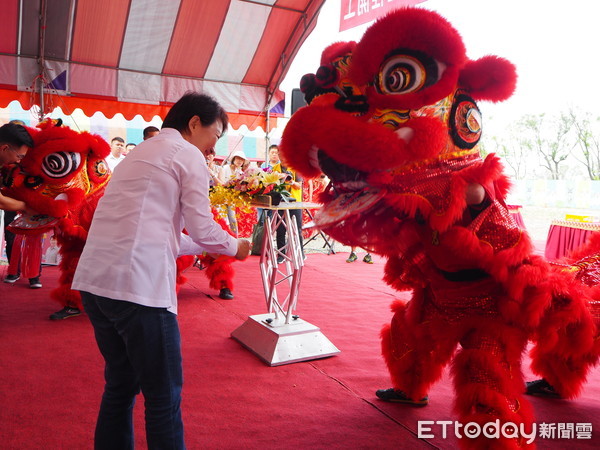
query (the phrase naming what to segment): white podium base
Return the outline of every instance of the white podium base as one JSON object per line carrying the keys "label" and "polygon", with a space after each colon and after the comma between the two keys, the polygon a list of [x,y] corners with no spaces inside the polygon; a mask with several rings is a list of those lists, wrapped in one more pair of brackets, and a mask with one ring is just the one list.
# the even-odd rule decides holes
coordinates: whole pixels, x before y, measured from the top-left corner
{"label": "white podium base", "polygon": [[322,333],[319,328],[299,318],[292,320],[290,324],[285,324],[285,318],[281,318],[278,323],[275,319],[275,315],[271,313],[250,316],[242,325],[232,332],[231,336],[269,365],[274,366],[321,358],[331,356],[340,352]]}

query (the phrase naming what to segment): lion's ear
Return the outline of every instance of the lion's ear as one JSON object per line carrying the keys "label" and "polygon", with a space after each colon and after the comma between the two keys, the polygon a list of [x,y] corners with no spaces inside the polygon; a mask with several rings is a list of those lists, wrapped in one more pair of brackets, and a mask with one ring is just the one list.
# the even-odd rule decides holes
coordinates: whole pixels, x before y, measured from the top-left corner
{"label": "lion's ear", "polygon": [[110,153],[110,146],[101,136],[84,132],[81,134],[84,135],[89,145],[88,156],[92,156],[97,158],[102,159],[106,158]]}
{"label": "lion's ear", "polygon": [[503,58],[493,55],[489,55],[476,60],[472,60],[468,61],[460,72],[459,81],[460,87],[465,88],[475,100],[480,100],[496,102],[505,100],[512,96],[516,87],[517,76],[515,66],[509,61]]}
{"label": "lion's ear", "polygon": [[41,130],[45,130],[56,127],[60,127],[64,124],[61,118],[55,119],[50,118],[46,118],[39,123],[35,126]]}
{"label": "lion's ear", "polygon": [[349,41],[347,42],[337,42],[330,45],[323,50],[320,63],[321,65],[325,65],[331,63],[336,59],[350,53],[355,49],[357,45],[355,41]]}

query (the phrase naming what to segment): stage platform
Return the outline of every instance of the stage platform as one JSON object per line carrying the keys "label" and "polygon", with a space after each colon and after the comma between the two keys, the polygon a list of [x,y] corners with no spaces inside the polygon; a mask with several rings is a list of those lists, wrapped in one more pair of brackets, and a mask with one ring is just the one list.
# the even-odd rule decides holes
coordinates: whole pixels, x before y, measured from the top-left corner
{"label": "stage platform", "polygon": [[[258,256],[236,264],[235,300],[220,300],[200,269],[192,268],[185,273],[189,280],[180,291],[179,316],[182,338],[184,369],[183,411],[186,441],[188,449],[455,449],[459,441],[453,436],[443,438],[438,428],[433,438],[418,438],[418,421],[452,421],[452,388],[447,372],[430,393],[430,406],[415,408],[379,401],[375,395],[376,389],[390,387],[387,371],[380,355],[379,333],[382,325],[391,319],[390,305],[395,298],[406,298],[406,294],[396,292],[382,282],[384,260],[375,256],[372,266],[362,262],[346,263],[347,251],[331,255],[309,254],[303,270],[297,313],[302,319],[316,326],[341,351],[336,356],[271,367],[230,336],[250,316],[266,313]],[[61,308],[49,299],[49,291],[57,284],[57,267],[45,267],[42,275],[43,289],[30,290],[25,279],[12,285],[0,283],[0,447],[7,449],[91,449],[95,421],[103,385],[102,359],[96,347],[91,326],[86,315],[57,322],[48,321],[48,315]],[[591,439],[537,439],[538,449],[595,448],[600,447],[600,372],[595,369],[581,398],[571,401],[530,398],[539,424],[589,423],[592,427]],[[142,397],[135,407],[136,448],[145,449]],[[3,265],[0,274],[3,278],[7,269]],[[531,379],[529,370],[525,364],[525,374]]]}

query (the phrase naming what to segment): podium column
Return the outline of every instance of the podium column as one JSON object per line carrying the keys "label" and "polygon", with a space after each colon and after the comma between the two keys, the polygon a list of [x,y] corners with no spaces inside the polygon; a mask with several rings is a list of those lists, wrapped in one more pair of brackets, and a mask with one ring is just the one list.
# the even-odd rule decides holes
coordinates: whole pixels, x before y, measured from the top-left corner
{"label": "podium column", "polygon": [[[289,209],[304,209],[303,203],[292,203],[282,206],[266,208],[274,212],[271,218],[265,222],[265,231],[260,261],[260,268],[268,313],[251,316],[238,328],[232,332],[231,336],[269,365],[274,366],[326,357],[338,354],[339,350],[325,337],[318,327],[303,320],[296,313],[302,271],[304,264],[302,248],[300,244],[296,222],[290,216]],[[286,245],[281,249],[277,249],[276,240],[276,231],[279,226],[285,227],[287,236]],[[278,265],[277,258],[282,257],[283,261]]]}

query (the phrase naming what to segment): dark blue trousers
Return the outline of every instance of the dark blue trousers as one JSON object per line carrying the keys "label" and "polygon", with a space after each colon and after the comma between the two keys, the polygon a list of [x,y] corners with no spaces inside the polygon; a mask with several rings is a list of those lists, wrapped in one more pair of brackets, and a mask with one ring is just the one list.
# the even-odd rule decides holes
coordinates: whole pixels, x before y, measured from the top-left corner
{"label": "dark blue trousers", "polygon": [[176,315],[163,308],[148,307],[125,301],[115,300],[81,291],[84,306],[93,326],[97,343],[105,362],[105,386],[95,431],[95,450],[134,449],[132,414],[136,396],[140,391],[144,394],[147,445],[149,449],[184,449],[183,426],[181,414],[181,393],[183,381],[180,335]]}

